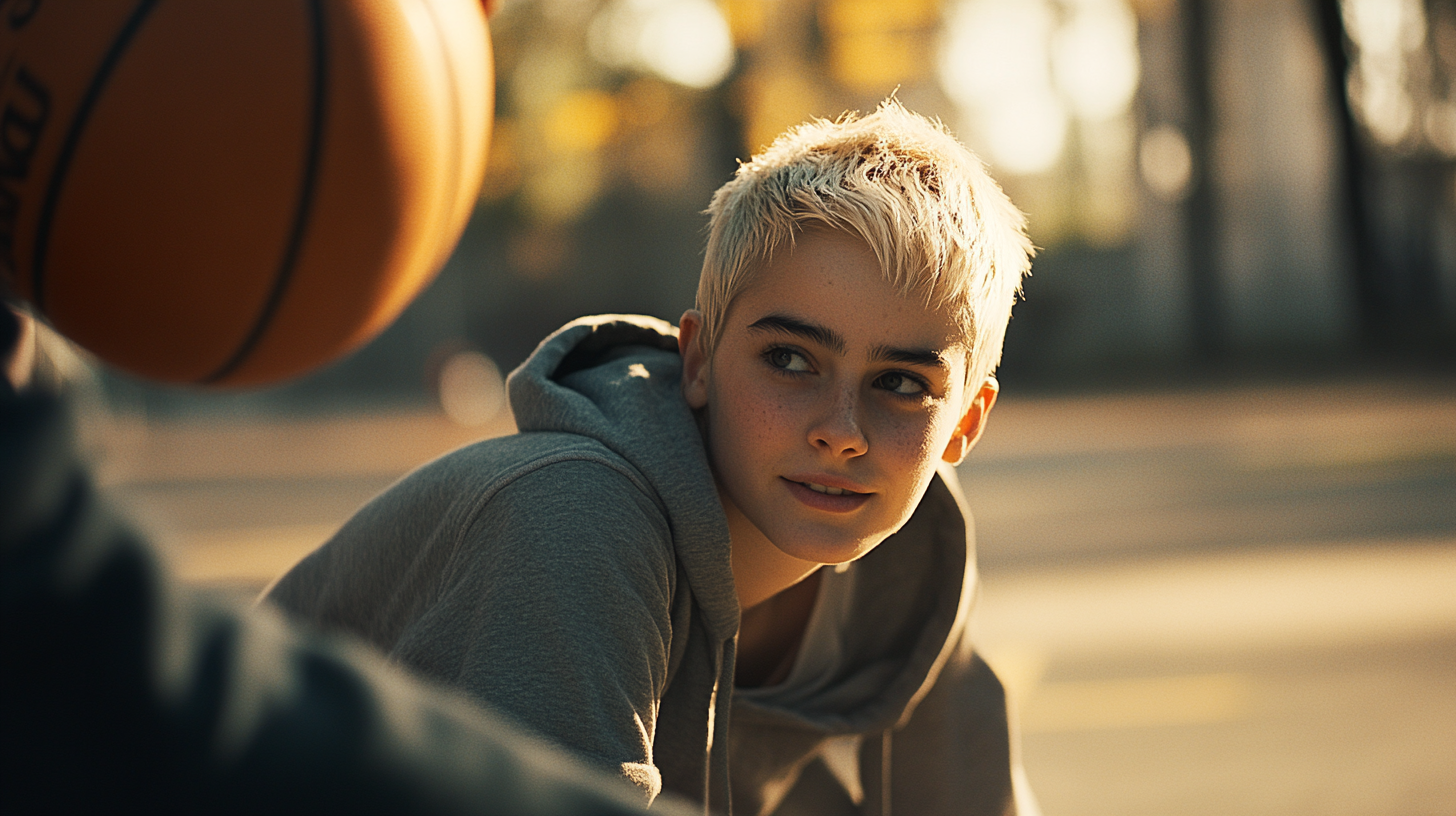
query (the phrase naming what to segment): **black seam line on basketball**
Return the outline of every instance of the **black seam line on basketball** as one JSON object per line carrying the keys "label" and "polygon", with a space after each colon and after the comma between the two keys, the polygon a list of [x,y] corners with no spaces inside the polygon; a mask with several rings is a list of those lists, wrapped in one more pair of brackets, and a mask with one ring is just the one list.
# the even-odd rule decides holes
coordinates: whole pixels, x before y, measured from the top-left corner
{"label": "black seam line on basketball", "polygon": [[[462,181],[460,177],[464,149],[463,138],[463,114],[461,110],[459,86],[454,63],[450,56],[453,50],[445,37],[432,3],[422,2],[434,28],[436,37],[449,86],[449,105],[452,116],[449,131],[452,147],[450,172],[447,178],[449,193],[447,200],[452,210],[457,203]],[[431,264],[443,267],[455,245],[447,240],[442,241]]]}
{"label": "black seam line on basketball", "polygon": [[38,310],[45,311],[45,280],[44,273],[53,218],[75,152],[102,90],[145,20],[160,0],[140,0],[123,27],[111,44],[79,105],[61,147],[39,214],[32,265],[32,297]]}
{"label": "black seam line on basketball", "polygon": [[198,381],[203,384],[216,383],[234,372],[254,350],[274,318],[292,279],[301,251],[303,240],[312,214],[321,162],[322,138],[327,110],[327,38],[322,0],[310,0],[309,5],[313,26],[314,54],[311,120],[305,157],[305,165],[294,220],[277,273],[268,297],[252,328],[229,359],[213,372]]}

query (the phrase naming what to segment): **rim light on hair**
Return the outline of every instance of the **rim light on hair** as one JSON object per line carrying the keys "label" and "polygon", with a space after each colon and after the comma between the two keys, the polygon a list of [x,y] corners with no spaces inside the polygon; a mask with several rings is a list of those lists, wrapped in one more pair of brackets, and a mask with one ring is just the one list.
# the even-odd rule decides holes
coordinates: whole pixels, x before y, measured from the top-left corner
{"label": "rim light on hair", "polygon": [[870,115],[846,114],[835,121],[813,120],[784,133],[767,149],[739,167],[734,178],[716,192],[709,207],[710,233],[696,300],[704,321],[702,337],[709,353],[717,347],[729,307],[771,257],[807,228],[824,227],[860,236],[874,252],[888,281],[904,296],[917,298],[933,309],[947,308],[962,327],[971,349],[968,382],[977,383],[990,376],[997,365],[1010,312],[1033,253],[1022,215],[988,173],[981,161],[937,122],[911,112],[892,97]]}

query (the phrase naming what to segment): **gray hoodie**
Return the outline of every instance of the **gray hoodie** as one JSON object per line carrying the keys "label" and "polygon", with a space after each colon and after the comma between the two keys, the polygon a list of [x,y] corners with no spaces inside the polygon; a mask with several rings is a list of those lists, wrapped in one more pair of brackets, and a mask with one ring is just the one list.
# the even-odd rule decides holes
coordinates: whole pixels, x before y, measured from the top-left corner
{"label": "gray hoodie", "polygon": [[[694,417],[682,398],[674,328],[650,317],[601,316],[576,320],[546,339],[509,380],[511,403],[521,433],[464,447],[423,466],[370,502],[329,541],[280,579],[268,597],[295,615],[364,637],[407,666],[465,690],[491,707],[637,783],[649,801],[665,788],[724,814],[873,812],[1002,814],[1011,810],[1011,742],[1000,685],[963,639],[975,578],[968,522],[951,470],[943,470],[906,526],[857,563],[835,610],[816,609],[811,631],[834,633],[812,681],[734,696],[732,683],[739,613],[730,562],[729,533]],[[858,754],[860,779],[843,769],[845,753]]]}

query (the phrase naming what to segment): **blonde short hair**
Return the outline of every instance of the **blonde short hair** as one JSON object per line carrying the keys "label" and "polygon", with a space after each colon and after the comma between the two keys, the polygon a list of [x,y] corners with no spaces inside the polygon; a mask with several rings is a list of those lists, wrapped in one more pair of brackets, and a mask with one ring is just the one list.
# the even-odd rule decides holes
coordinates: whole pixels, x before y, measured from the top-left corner
{"label": "blonde short hair", "polygon": [[710,354],[720,341],[728,308],[774,253],[805,229],[821,226],[857,235],[873,249],[889,282],[905,295],[918,298],[931,308],[949,308],[964,330],[970,349],[968,382],[978,386],[998,365],[1009,314],[1034,250],[1025,232],[1025,218],[988,174],[982,163],[941,125],[912,112],[891,97],[870,115],[845,114],[836,121],[813,120],[790,130],[736,171],[735,177],[716,191],[709,206],[710,232],[696,303],[703,316],[703,349]]}

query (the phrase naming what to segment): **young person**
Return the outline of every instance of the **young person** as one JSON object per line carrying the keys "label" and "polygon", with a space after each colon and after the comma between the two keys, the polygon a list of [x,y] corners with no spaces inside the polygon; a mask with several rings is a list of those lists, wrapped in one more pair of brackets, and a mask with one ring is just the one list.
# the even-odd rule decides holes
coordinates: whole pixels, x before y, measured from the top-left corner
{"label": "young person", "polygon": [[548,338],[511,377],[510,394],[520,434],[467,446],[424,466],[375,499],[274,586],[267,596],[300,617],[366,637],[406,665],[449,683],[638,785],[648,801],[666,788],[723,813],[996,813],[1014,810],[1014,756],[1001,687],[964,638],[975,575],[969,521],[952,470],[978,440],[999,388],[993,376],[1013,299],[1030,261],[1022,217],[971,154],[947,132],[891,100],[870,115],[803,124],[749,162],[712,198],[711,231],[695,309],[676,328],[652,318],[605,316],[576,320]]}

